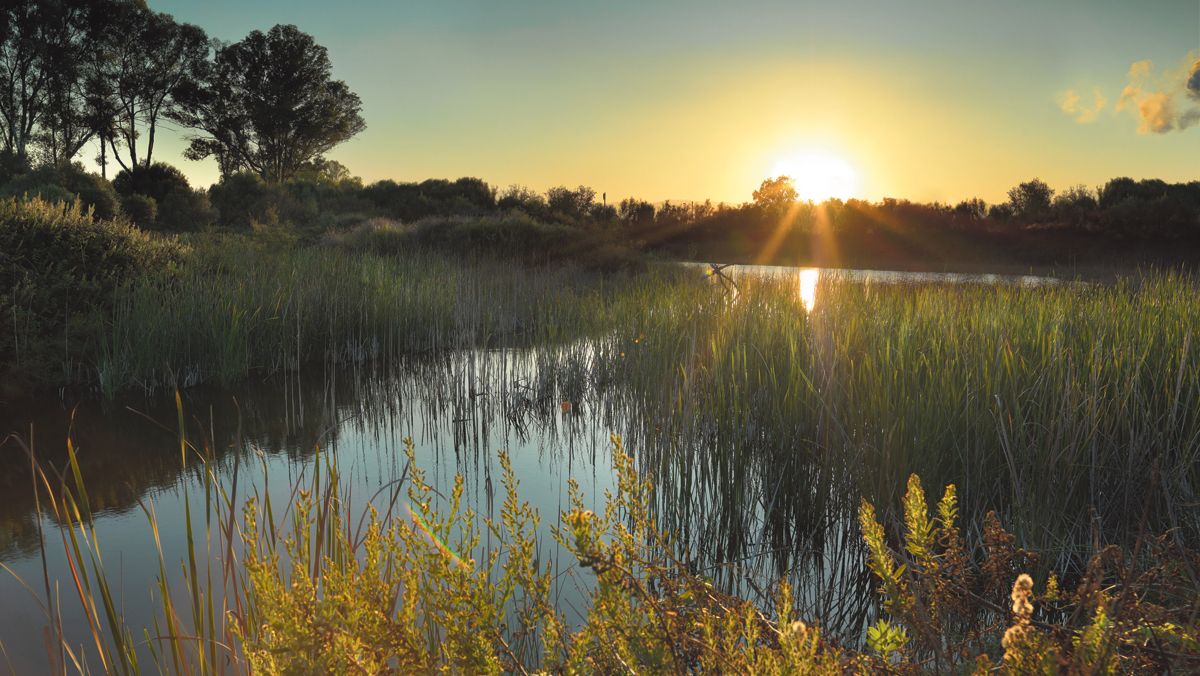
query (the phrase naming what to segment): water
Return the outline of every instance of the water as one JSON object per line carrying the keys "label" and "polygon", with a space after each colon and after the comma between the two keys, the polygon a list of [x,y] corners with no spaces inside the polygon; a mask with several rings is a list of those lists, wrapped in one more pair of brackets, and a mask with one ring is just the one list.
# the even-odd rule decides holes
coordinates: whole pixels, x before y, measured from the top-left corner
{"label": "water", "polygon": [[[311,473],[318,453],[336,459],[357,511],[369,497],[404,476],[403,438],[411,436],[429,484],[448,490],[457,472],[465,476],[465,501],[483,516],[497,515],[502,499],[497,450],[509,451],[525,499],[541,512],[543,553],[569,572],[556,592],[569,621],[577,621],[591,580],[553,542],[549,530],[567,504],[567,478],[575,477],[592,503],[613,486],[609,433],[624,435],[640,469],[658,485],[655,507],[660,522],[678,535],[689,564],[729,590],[753,598],[781,575],[792,578],[800,596],[799,612],[854,636],[872,611],[872,595],[851,522],[853,499],[814,479],[809,496],[777,495],[766,477],[748,475],[739,467],[711,469],[690,449],[703,444],[703,433],[687,441],[659,429],[654,419],[595,377],[600,338],[559,347],[464,352],[394,365],[386,371],[320,367],[224,391],[200,387],[182,392],[188,440],[215,453],[218,478],[227,484],[239,466],[239,501],[254,491],[270,491],[276,504],[286,504],[293,484]],[[138,397],[106,402],[33,401],[7,406],[0,415],[0,434],[14,433],[31,442],[41,463],[61,470],[65,463],[66,430],[71,429],[96,518],[97,536],[126,622],[136,629],[151,625],[159,605],[152,586],[160,565],[145,511],[156,514],[167,570],[176,572],[185,553],[184,496],[190,494],[193,511],[204,495],[197,456],[181,464],[175,403],[171,397]],[[8,661],[19,673],[44,669],[45,595],[39,527],[47,543],[45,558],[52,597],[57,594],[72,644],[87,643],[86,623],[72,594],[58,524],[50,515],[37,513],[26,453],[11,439],[0,447],[0,560],[14,575],[0,574],[0,638]],[[840,275],[859,282],[1054,283],[1048,278],[810,270],[797,274],[798,293],[809,311],[819,302],[817,280],[823,275]],[[746,267],[724,270],[726,275],[795,274],[795,269]]]}

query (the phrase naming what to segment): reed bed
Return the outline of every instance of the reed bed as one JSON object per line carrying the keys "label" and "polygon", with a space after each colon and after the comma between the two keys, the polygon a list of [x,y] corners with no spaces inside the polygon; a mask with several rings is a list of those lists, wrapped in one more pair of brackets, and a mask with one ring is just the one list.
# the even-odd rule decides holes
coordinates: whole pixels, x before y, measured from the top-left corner
{"label": "reed bed", "polygon": [[[1195,280],[1171,273],[1108,285],[865,284],[827,275],[818,283],[816,308],[807,311],[795,278],[742,277],[735,293],[694,271],[662,267],[643,274],[603,277],[563,267],[529,269],[486,260],[464,262],[417,251],[385,256],[317,246],[276,252],[226,247],[198,254],[197,261],[170,280],[130,285],[118,298],[97,371],[106,393],[134,383],[149,388],[236,381],[248,375],[348,363],[393,369],[410,354],[534,347],[535,367],[489,387],[512,395],[503,406],[510,420],[566,402],[595,405],[639,450],[638,462],[658,482],[664,517],[689,538],[736,558],[758,551],[794,551],[797,541],[837,541],[853,517],[859,495],[892,506],[907,474],[916,471],[934,484],[957,483],[967,513],[998,509],[1024,542],[1080,560],[1103,541],[1131,542],[1142,528],[1174,532],[1179,541],[1194,547],[1200,538],[1195,510],[1200,454],[1200,364],[1192,332],[1200,322]],[[457,394],[460,403],[486,387],[469,385]],[[704,521],[686,517],[697,512],[717,515]]]}

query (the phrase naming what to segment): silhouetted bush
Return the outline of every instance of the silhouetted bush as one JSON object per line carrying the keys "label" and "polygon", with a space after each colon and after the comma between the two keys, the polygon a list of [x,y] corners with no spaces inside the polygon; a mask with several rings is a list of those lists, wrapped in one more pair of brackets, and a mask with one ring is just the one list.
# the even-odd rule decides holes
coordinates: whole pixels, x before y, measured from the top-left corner
{"label": "silhouetted bush", "polygon": [[280,221],[279,214],[280,191],[276,187],[266,183],[255,174],[244,172],[224,177],[221,181],[210,188],[208,194],[212,205],[217,211],[220,224],[229,227],[249,230],[254,223],[277,225]]}
{"label": "silhouetted bush", "polygon": [[134,224],[144,229],[148,229],[154,226],[158,216],[158,209],[156,199],[142,194],[132,194],[121,198],[122,209],[126,217]]}
{"label": "silhouetted bush", "polygon": [[178,232],[199,230],[216,222],[217,213],[211,204],[206,193],[200,190],[187,189],[172,191],[158,201],[158,210],[156,226],[159,230]]}
{"label": "silhouetted bush", "polygon": [[133,170],[122,170],[114,177],[112,184],[115,191],[123,197],[139,194],[153,198],[157,202],[162,202],[166,196],[174,192],[191,190],[190,183],[180,170],[168,164],[159,162],[147,167],[139,167]]}
{"label": "silhouetted bush", "polygon": [[[140,227],[168,231],[195,231],[212,224],[216,216],[206,194],[192,189],[187,179],[180,170],[164,163],[156,163],[148,167],[140,167],[132,171],[123,170],[113,179],[113,187],[122,197],[122,204],[133,204],[132,199],[139,195],[152,199],[155,205],[155,217],[145,220],[144,213],[140,216],[129,212],[130,219]],[[139,205],[133,208],[144,208]]]}
{"label": "silhouetted bush", "polygon": [[0,186],[4,186],[16,177],[27,172],[31,169],[29,162],[21,158],[12,152],[4,151],[0,151]]}
{"label": "silhouetted bush", "polygon": [[548,209],[545,198],[539,193],[527,187],[518,185],[512,185],[501,194],[497,201],[497,208],[504,212],[519,211],[536,219],[546,219],[548,215]]}
{"label": "silhouetted bush", "polygon": [[78,163],[56,166],[44,166],[12,178],[0,191],[2,197],[32,198],[37,197],[49,202],[68,202],[77,198],[85,209],[91,209],[95,219],[112,219],[120,213],[119,198],[111,184],[98,175],[87,172]]}
{"label": "silhouetted bush", "polygon": [[573,190],[563,186],[553,187],[547,191],[546,198],[549,214],[555,221],[576,224],[586,218],[595,200],[595,190],[587,186],[582,185]]}

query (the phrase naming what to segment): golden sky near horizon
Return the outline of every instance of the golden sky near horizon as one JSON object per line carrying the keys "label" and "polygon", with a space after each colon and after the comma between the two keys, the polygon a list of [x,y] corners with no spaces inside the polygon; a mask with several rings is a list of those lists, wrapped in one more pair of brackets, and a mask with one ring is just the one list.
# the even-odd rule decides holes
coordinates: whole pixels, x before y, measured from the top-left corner
{"label": "golden sky near horizon", "polygon": [[[837,4],[773,2],[562,3],[549,1],[396,3],[375,0],[348,5],[270,0],[248,7],[226,0],[200,4],[176,0],[150,3],[227,41],[276,23],[295,23],[329,49],[335,70],[363,98],[367,131],[330,154],[366,180],[477,176],[500,188],[515,183],[542,190],[554,185],[588,184],[614,201],[631,195],[649,199],[744,201],[763,178],[789,167],[812,174],[848,166],[853,176],[813,191],[847,190],[856,197],[953,201],[974,195],[995,202],[1015,183],[1037,176],[1059,189],[1080,183],[1095,186],[1114,176],[1157,177],[1172,181],[1200,180],[1200,99],[1186,91],[1189,70],[1200,56],[1200,3],[1190,0],[1154,2],[980,2],[859,0]],[[167,141],[159,159],[180,165],[198,184],[216,180],[216,164],[183,161],[179,134]]]}

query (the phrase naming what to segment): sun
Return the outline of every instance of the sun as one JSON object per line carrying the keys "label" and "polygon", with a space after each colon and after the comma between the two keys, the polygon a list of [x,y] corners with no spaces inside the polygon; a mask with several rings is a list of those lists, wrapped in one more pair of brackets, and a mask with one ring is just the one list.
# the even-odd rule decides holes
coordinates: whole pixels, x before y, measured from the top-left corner
{"label": "sun", "polygon": [[823,153],[812,152],[799,154],[782,159],[774,165],[773,176],[787,176],[792,177],[799,199],[817,202],[832,198],[846,200],[853,196],[857,189],[857,174],[851,165],[840,157]]}

